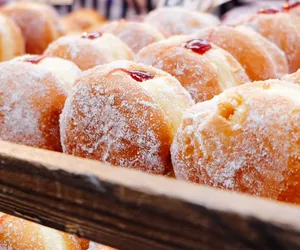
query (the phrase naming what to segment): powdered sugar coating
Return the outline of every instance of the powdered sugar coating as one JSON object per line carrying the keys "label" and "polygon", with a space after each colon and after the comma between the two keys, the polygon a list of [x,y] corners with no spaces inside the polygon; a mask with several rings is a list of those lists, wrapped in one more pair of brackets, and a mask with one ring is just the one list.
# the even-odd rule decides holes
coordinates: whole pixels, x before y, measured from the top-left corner
{"label": "powdered sugar coating", "polygon": [[155,28],[146,23],[134,22],[122,20],[120,21],[116,21],[105,24],[99,30],[103,32],[108,32],[114,34],[124,42],[136,53],[142,48],[151,43],[164,39],[164,36]]}
{"label": "powdered sugar coating", "polygon": [[49,228],[18,218],[8,215],[2,215],[0,219],[0,250],[27,250],[31,249],[36,250],[81,250],[79,243],[76,237]]}
{"label": "powdered sugar coating", "polygon": [[169,37],[175,35],[186,34],[190,34],[201,28],[213,27],[219,23],[219,20],[210,14],[193,11],[189,11],[182,8],[174,7],[168,7],[166,8],[162,8],[156,9],[150,12],[145,18],[145,22],[157,28],[164,36]]}
{"label": "powdered sugar coating", "polygon": [[276,79],[281,77],[289,72],[288,63],[283,51],[274,44],[250,28],[246,26],[241,25],[233,27],[222,25],[214,28],[201,30],[193,34],[192,37],[206,39],[232,54],[243,67],[251,80],[259,80]]}
{"label": "powdered sugar coating", "polygon": [[224,89],[242,84],[249,81],[249,79],[241,65],[227,52],[211,44],[212,48],[203,54],[201,55],[184,47],[186,42],[192,40],[192,37],[188,36],[177,36],[158,42],[154,43],[142,49],[136,56],[136,61],[148,65],[161,69],[169,73],[178,79],[182,85],[191,95],[196,102],[203,101],[210,99],[215,95],[221,93]]}
{"label": "powdered sugar coating", "polygon": [[111,34],[105,33],[101,37],[92,40],[88,39],[84,39],[79,36],[68,36],[62,37],[51,44],[49,46],[45,52],[45,55],[59,57],[74,62],[80,69],[85,70],[95,67],[95,66],[111,62],[117,60],[133,60],[134,55],[130,48],[118,38]]}
{"label": "powdered sugar coating", "polygon": [[[192,101],[187,93],[174,78],[168,74],[153,68],[127,61],[117,61],[106,65],[96,67],[86,72],[77,82],[68,98],[60,120],[61,130],[61,139],[64,152],[83,157],[95,159],[109,164],[137,169],[156,174],[171,174],[173,170],[171,166],[169,150],[174,134],[174,120],[170,118],[173,113],[168,113],[165,103],[159,101],[160,94],[152,95],[150,87],[144,87],[145,83],[153,81],[176,82],[169,85],[169,89],[165,88],[166,95],[176,89],[172,98],[186,101],[186,107],[192,106]],[[154,79],[140,83],[135,81],[122,69],[147,71],[154,75]]]}
{"label": "powdered sugar coating", "polygon": [[276,80],[270,80],[263,82],[256,82],[229,89],[209,101],[197,104],[186,113],[180,128],[171,148],[172,160],[175,172],[178,178],[221,188],[233,190],[284,201],[300,203],[297,193],[299,189],[299,173],[300,164],[299,145],[300,135],[299,131],[300,119],[300,103],[299,99],[300,93],[300,87],[292,83]]}
{"label": "powdered sugar coating", "polygon": [[63,87],[61,82],[47,70],[41,67],[27,63],[15,61],[0,63],[0,139],[36,147],[59,151],[61,150],[59,139],[59,127],[58,120],[66,98],[66,92]]}
{"label": "powdered sugar coating", "polygon": [[300,17],[291,15],[287,13],[280,12],[275,14],[257,14],[250,17],[245,23],[265,37],[274,43],[285,52],[289,64],[290,72],[294,72],[300,68],[300,45],[299,47],[300,39]]}

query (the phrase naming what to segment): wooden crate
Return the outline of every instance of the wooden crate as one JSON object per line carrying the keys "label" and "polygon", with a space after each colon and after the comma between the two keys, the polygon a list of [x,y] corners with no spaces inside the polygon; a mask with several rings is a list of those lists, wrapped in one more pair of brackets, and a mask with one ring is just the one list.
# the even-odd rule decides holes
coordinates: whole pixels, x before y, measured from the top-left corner
{"label": "wooden crate", "polygon": [[300,249],[300,207],[272,201],[184,182],[159,176],[155,176],[128,169],[107,166],[98,162],[0,141],[0,211],[30,220],[57,229],[77,235],[118,248],[134,250],[175,249]]}

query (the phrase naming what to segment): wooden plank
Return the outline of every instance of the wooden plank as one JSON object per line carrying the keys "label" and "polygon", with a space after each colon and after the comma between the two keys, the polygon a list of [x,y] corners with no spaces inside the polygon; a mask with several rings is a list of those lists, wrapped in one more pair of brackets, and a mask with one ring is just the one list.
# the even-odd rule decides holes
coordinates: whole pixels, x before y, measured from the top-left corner
{"label": "wooden plank", "polygon": [[31,220],[41,224],[74,234],[121,249],[227,249],[300,249],[300,211],[299,207],[196,185],[158,176],[154,176],[128,169],[106,166],[98,162],[13,144],[0,141],[0,210],[7,213]]}

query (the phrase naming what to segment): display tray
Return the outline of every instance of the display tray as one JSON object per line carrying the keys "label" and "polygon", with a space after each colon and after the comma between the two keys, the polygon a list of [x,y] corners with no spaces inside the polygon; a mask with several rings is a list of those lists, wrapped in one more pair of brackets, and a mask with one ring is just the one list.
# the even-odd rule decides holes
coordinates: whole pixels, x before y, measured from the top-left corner
{"label": "display tray", "polygon": [[139,250],[170,249],[300,249],[300,207],[250,196],[244,195],[180,181],[166,177],[156,176],[129,169],[108,166],[98,162],[66,155],[0,141],[0,211],[33,221],[40,224],[84,237],[88,239],[121,249]]}

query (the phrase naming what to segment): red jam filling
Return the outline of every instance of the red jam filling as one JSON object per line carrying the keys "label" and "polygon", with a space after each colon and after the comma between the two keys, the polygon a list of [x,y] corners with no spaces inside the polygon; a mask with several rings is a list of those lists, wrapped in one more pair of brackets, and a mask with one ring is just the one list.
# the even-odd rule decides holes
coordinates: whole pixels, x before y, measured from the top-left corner
{"label": "red jam filling", "polygon": [[196,53],[200,54],[201,55],[203,54],[212,48],[211,44],[208,42],[200,39],[196,39],[187,42],[184,47],[187,49],[189,49]]}
{"label": "red jam filling", "polygon": [[290,3],[288,0],[283,6],[283,10],[286,10],[287,11],[294,8],[299,6],[300,5],[300,1],[297,1],[293,3]]}
{"label": "red jam filling", "polygon": [[258,13],[261,14],[275,14],[279,12],[279,10],[273,9],[260,9]]}
{"label": "red jam filling", "polygon": [[36,56],[28,58],[25,58],[24,61],[27,62],[34,64],[37,64],[47,57],[48,56],[43,55],[41,56]]}
{"label": "red jam filling", "polygon": [[96,32],[88,33],[84,32],[81,36],[81,38],[88,39],[92,39],[90,40],[96,39],[102,36],[102,33],[100,32]]}
{"label": "red jam filling", "polygon": [[154,75],[152,73],[144,71],[135,70],[131,70],[121,69],[122,71],[127,73],[128,74],[135,80],[139,82],[144,82],[142,81],[150,80],[154,78]]}

